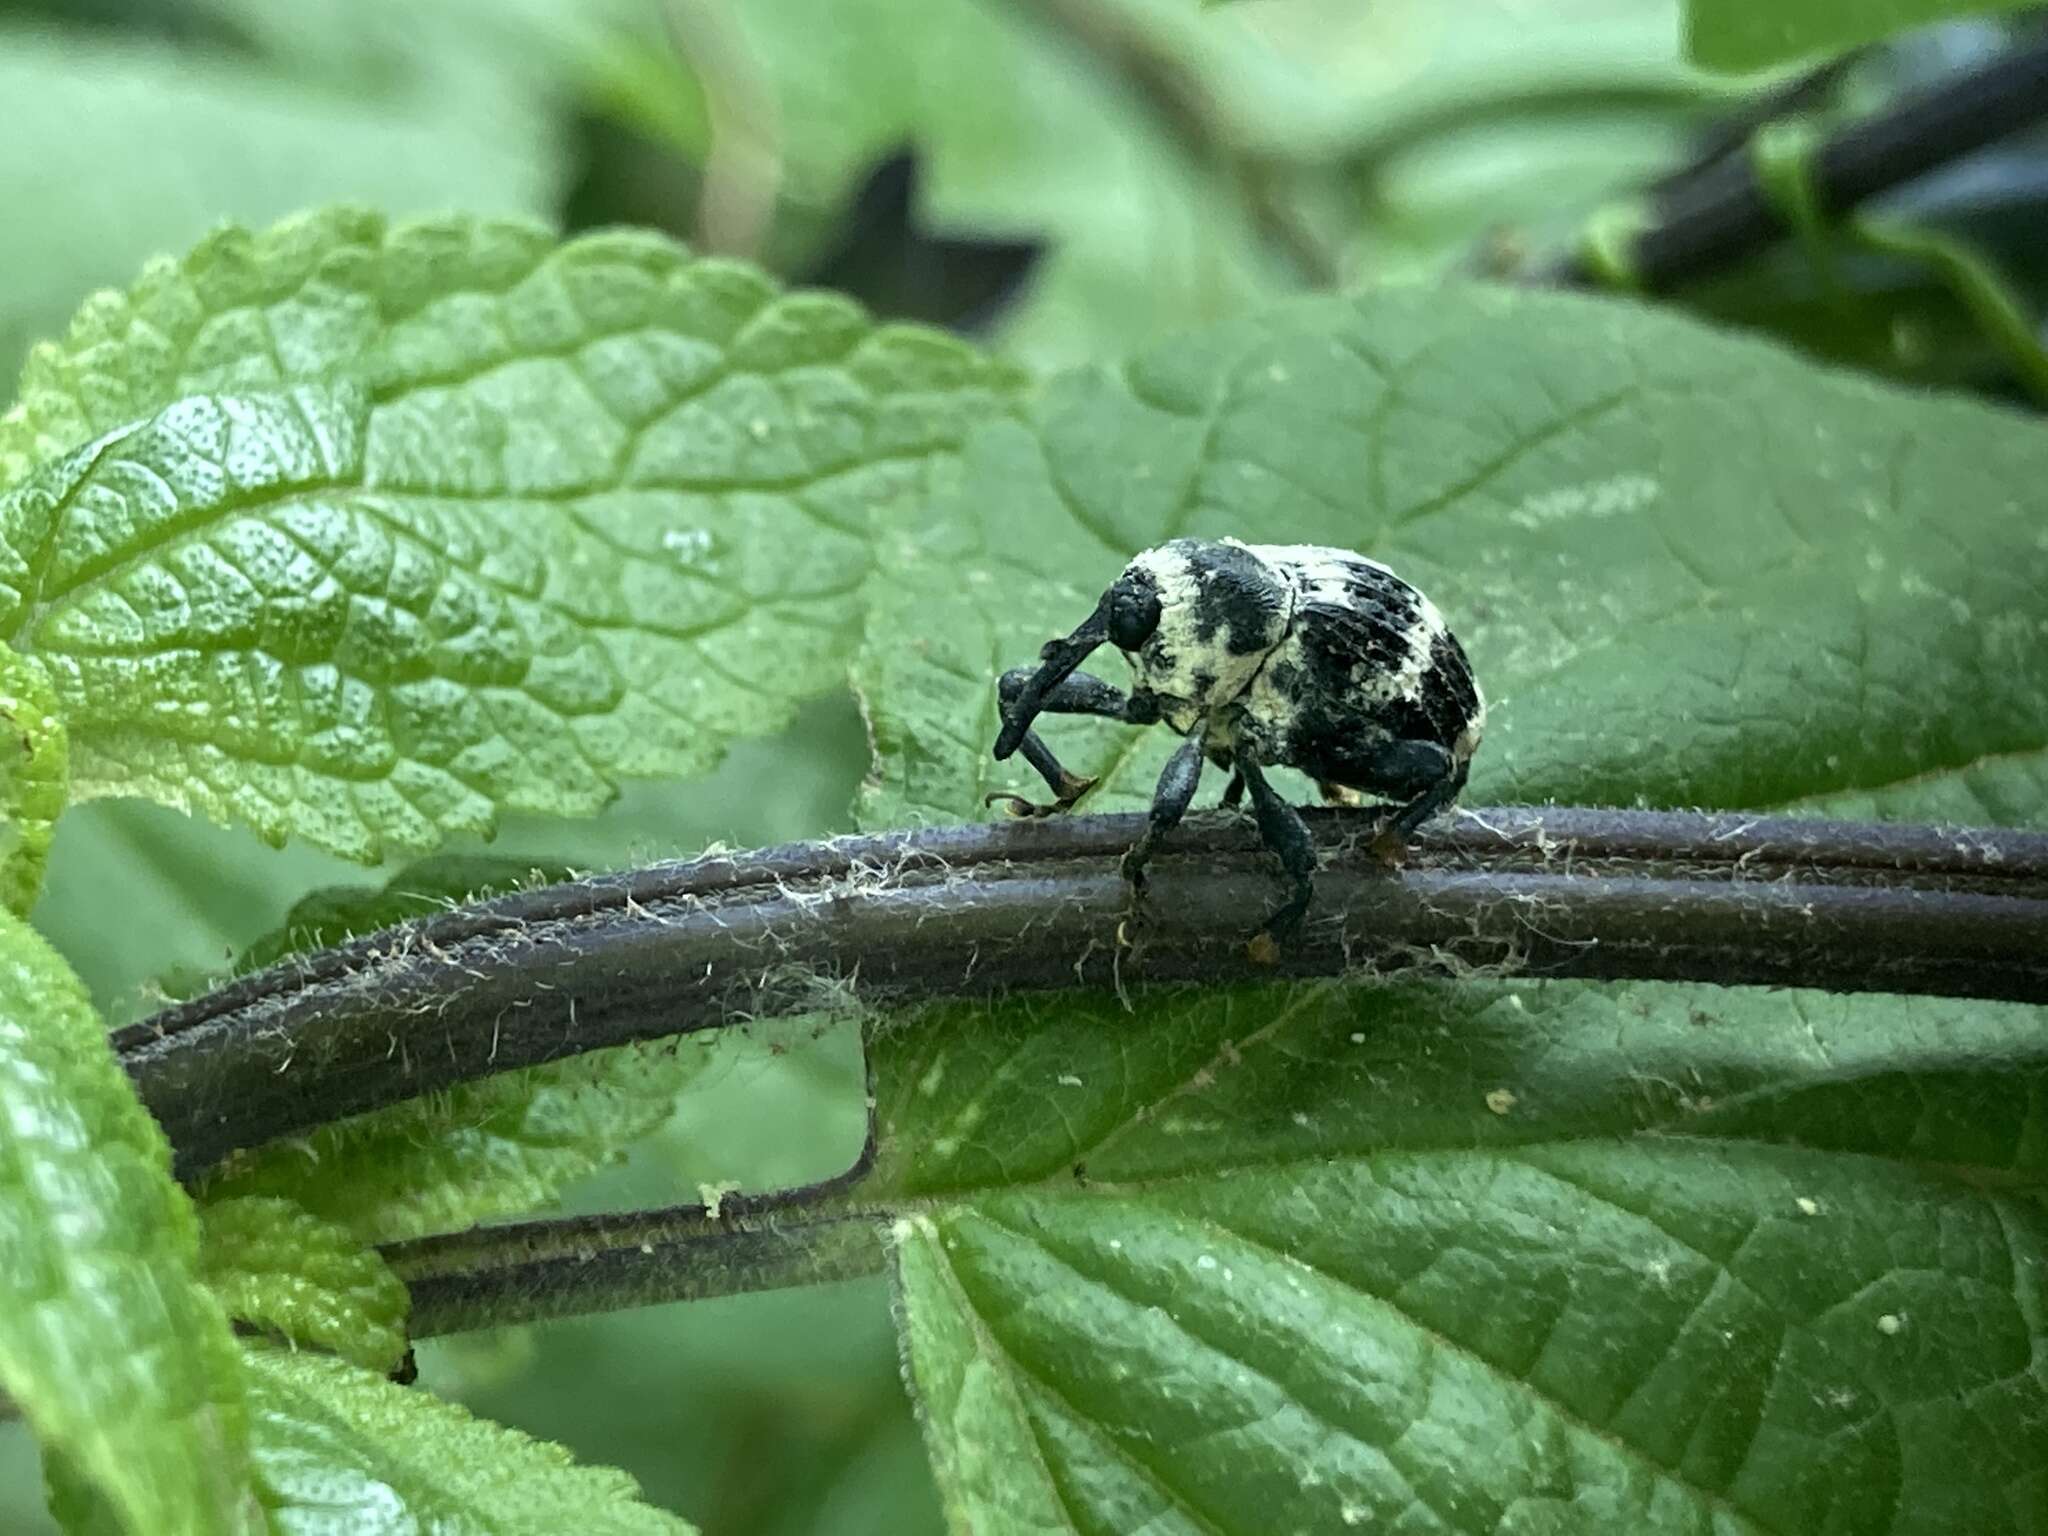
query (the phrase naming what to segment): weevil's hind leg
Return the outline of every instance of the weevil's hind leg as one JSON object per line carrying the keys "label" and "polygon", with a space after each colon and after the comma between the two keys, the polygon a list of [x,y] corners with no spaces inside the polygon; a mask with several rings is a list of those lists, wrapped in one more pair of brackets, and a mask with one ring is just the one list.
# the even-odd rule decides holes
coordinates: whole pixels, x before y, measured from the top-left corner
{"label": "weevil's hind leg", "polygon": [[1288,898],[1263,923],[1248,946],[1248,953],[1259,963],[1272,964],[1278,957],[1280,943],[1294,934],[1312,901],[1316,855],[1309,831],[1299,812],[1274,790],[1256,763],[1241,755],[1237,768],[1249,789],[1262,840],[1278,856],[1291,884]]}
{"label": "weevil's hind leg", "polygon": [[1389,824],[1387,831],[1392,836],[1404,838],[1454,802],[1465,786],[1468,775],[1468,765],[1460,762],[1453,772],[1400,810]]}
{"label": "weevil's hind leg", "polygon": [[1145,868],[1159,842],[1180,822],[1192,802],[1202,771],[1204,754],[1199,726],[1173,753],[1160,774],[1147,827],[1122,860],[1121,872],[1132,888],[1134,902],[1142,896],[1145,886]]}
{"label": "weevil's hind leg", "polygon": [[1398,771],[1386,775],[1387,791],[1405,800],[1383,827],[1382,838],[1400,842],[1455,800],[1467,781],[1469,762],[1455,760],[1447,750],[1433,743],[1409,741],[1392,744],[1388,754]]}
{"label": "weevil's hind leg", "polygon": [[[1012,793],[996,792],[985,795],[985,805],[1004,803],[1011,816],[1043,817],[1067,810],[1094,786],[1095,779],[1072,774],[1034,731],[1027,731],[1019,746],[1023,757],[1042,777],[1056,798],[1051,804],[1041,804]],[[1130,697],[1106,682],[1085,672],[1075,672],[1050,689],[1040,701],[1041,713],[1080,714],[1134,723]],[[1019,668],[1003,674],[998,685],[999,698],[1006,714],[1035,672],[1030,668]]]}
{"label": "weevil's hind leg", "polygon": [[1468,765],[1436,742],[1412,739],[1387,741],[1357,764],[1361,779],[1396,803],[1383,811],[1375,842],[1382,857],[1397,858],[1402,844],[1415,829],[1454,801],[1466,782]]}
{"label": "weevil's hind leg", "polygon": [[1228,746],[1212,745],[1207,749],[1208,761],[1218,769],[1230,774],[1218,804],[1224,809],[1235,809],[1241,802],[1244,792],[1244,780],[1236,770],[1235,749]]}

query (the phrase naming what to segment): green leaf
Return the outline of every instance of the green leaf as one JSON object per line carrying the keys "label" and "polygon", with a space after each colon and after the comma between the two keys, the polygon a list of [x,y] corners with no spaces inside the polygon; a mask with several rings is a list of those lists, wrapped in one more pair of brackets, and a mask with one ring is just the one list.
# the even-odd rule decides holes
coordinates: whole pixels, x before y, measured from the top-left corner
{"label": "green leaf", "polygon": [[0,904],[17,916],[26,916],[39,894],[56,820],[66,804],[69,776],[68,735],[46,675],[36,663],[0,645]]}
{"label": "green leaf", "polygon": [[248,1461],[240,1375],[225,1318],[196,1278],[196,1235],[190,1204],[171,1178],[168,1148],[109,1051],[103,1030],[75,976],[39,938],[12,916],[0,914],[0,1171],[0,1386],[18,1403],[48,1452],[70,1461],[135,1532],[205,1535],[246,1530]]}
{"label": "green leaf", "polygon": [[[679,1095],[712,1059],[710,1041],[685,1040],[638,1044],[504,1073],[321,1127],[309,1135],[241,1154],[209,1176],[200,1193],[207,1204],[280,1196],[367,1242],[388,1241],[532,1210],[553,1200],[567,1184],[612,1161],[671,1117]],[[335,943],[456,902],[567,874],[523,861],[446,855],[403,870],[381,888],[341,887],[316,892],[298,904],[278,932],[256,943],[236,970],[252,969],[306,948]]]}
{"label": "green leaf", "polygon": [[736,734],[770,731],[837,679],[861,622],[872,516],[922,499],[926,479],[1009,381],[960,345],[924,331],[872,327],[844,300],[779,292],[757,272],[638,234],[599,234],[558,246],[535,228],[467,220],[386,228],[372,216],[334,211],[254,234],[230,230],[84,310],[65,344],[33,355],[19,406],[0,424],[0,471],[25,478],[0,502],[0,637],[42,662],[71,730],[75,794],[137,793],[363,860],[492,827],[501,809],[584,815],[611,799],[620,778],[705,769]]}
{"label": "green leaf", "polygon": [[[1037,787],[1020,764],[993,764],[994,677],[1082,619],[1131,552],[1178,534],[1346,545],[1388,562],[1431,594],[1467,647],[1491,706],[1468,798],[1826,809],[2033,825],[2048,819],[2048,543],[2032,510],[2041,454],[2038,421],[2011,412],[1879,386],[1631,303],[1448,285],[1300,302],[1161,347],[1122,368],[1079,370],[1051,382],[1027,422],[992,424],[968,445],[958,487],[936,515],[888,534],[890,571],[856,672],[882,758],[861,810],[869,826],[979,817],[986,790]],[[1044,734],[1075,771],[1105,775],[1091,807],[1142,806],[1170,743],[1166,736],[1064,718]]]}
{"label": "green leaf", "polygon": [[178,46],[100,31],[0,28],[0,99],[9,103],[9,153],[0,165],[0,273],[0,378],[11,383],[30,342],[61,331],[83,295],[98,286],[126,282],[142,262],[161,251],[183,249],[224,218],[265,223],[313,203],[360,200],[394,213],[430,213],[453,207],[500,214],[544,215],[555,208],[567,170],[556,124],[540,91],[517,86],[508,69],[476,67],[473,52],[424,45],[435,32],[413,17],[416,47],[345,89],[301,78],[275,61],[202,45]]}
{"label": "green leaf", "polygon": [[598,1536],[687,1536],[691,1529],[683,1520],[642,1504],[634,1481],[621,1471],[577,1465],[563,1449],[469,1415],[467,1411],[341,1361],[256,1347],[248,1352],[257,1472],[275,1536],[399,1536],[419,1531],[490,1532],[494,1536],[554,1536],[568,1530]]}
{"label": "green leaf", "polygon": [[1705,66],[1726,70],[1750,70],[1822,53],[1834,53],[1881,40],[1908,29],[1949,19],[2025,9],[2030,0],[1685,0],[1684,45],[1687,56]]}
{"label": "green leaf", "polygon": [[[1152,993],[1136,1013],[1076,998],[930,1011],[874,1040],[882,1152],[861,1201],[908,1208],[896,1227],[905,1342],[956,1529],[1126,1530],[2026,1531],[2047,1503],[2047,1168],[2032,1130],[2048,1075],[2043,1010],[1688,988],[1470,985]],[[1022,772],[989,764],[995,675],[1083,617],[1129,553],[1179,533],[1360,547],[1419,581],[1463,636],[1494,704],[1471,798],[1830,808],[2034,822],[2048,820],[2048,544],[2030,510],[2040,436],[2031,418],[1877,386],[1630,304],[1452,286],[1303,302],[1048,385],[1026,419],[983,429],[937,515],[887,534],[891,570],[857,671],[881,757],[861,812],[870,824],[967,817]],[[1147,802],[1166,737],[1061,718],[1046,736],[1112,807]]]}
{"label": "green leaf", "polygon": [[2048,1496],[2048,1162],[2037,1127],[2048,1074],[2048,1010],[1659,985],[1320,986],[1156,994],[1133,1020],[1108,999],[933,1010],[876,1042],[882,1161],[863,1195],[909,1205],[895,1232],[907,1351],[955,1530],[1233,1532],[1346,1530],[1791,1533],[2038,1532]]}
{"label": "green leaf", "polygon": [[570,1183],[622,1156],[625,1148],[663,1125],[675,1110],[677,1097],[713,1059],[711,1044],[695,1039],[623,1047],[506,1073],[321,1127],[308,1135],[240,1154],[207,1179],[199,1193],[205,1203],[254,1195],[286,1197],[369,1243],[453,1229],[546,1206]]}
{"label": "green leaf", "polygon": [[367,1369],[386,1374],[399,1364],[407,1346],[408,1292],[379,1255],[344,1229],[313,1216],[286,1199],[246,1198],[211,1204],[201,1210],[200,1274],[232,1318],[278,1334],[293,1345],[315,1345]]}

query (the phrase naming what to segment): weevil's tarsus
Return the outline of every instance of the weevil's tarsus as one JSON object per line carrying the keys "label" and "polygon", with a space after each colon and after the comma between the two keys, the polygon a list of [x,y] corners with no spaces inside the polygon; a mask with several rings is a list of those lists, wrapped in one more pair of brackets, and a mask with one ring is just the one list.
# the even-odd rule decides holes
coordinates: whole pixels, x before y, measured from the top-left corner
{"label": "weevil's tarsus", "polygon": [[1268,936],[1277,947],[1294,935],[1312,900],[1316,855],[1309,831],[1298,811],[1274,790],[1257,763],[1245,756],[1239,756],[1239,771],[1245,778],[1263,841],[1278,857],[1289,882],[1289,896],[1260,926],[1259,933]]}
{"label": "weevil's tarsus", "polygon": [[1146,881],[1145,869],[1159,842],[1178,825],[1191,804],[1200,781],[1204,758],[1203,743],[1200,734],[1190,735],[1169,758],[1160,775],[1145,830],[1123,858],[1120,869],[1125,880],[1131,885],[1134,899],[1142,897]]}

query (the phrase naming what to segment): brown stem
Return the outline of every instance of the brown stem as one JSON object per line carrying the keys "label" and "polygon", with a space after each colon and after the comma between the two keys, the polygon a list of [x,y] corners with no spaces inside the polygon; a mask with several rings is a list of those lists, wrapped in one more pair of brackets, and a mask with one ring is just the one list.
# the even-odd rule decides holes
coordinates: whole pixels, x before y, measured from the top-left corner
{"label": "brown stem", "polygon": [[629,1041],[689,1033],[768,1015],[808,1012],[849,986],[864,1005],[1071,988],[1417,969],[1446,975],[1482,965],[1533,975],[1757,983],[2048,1001],[2048,835],[1678,813],[1511,808],[1467,811],[1418,836],[1398,871],[1375,854],[1364,812],[1309,811],[1323,857],[1312,918],[1272,969],[1254,966],[1243,943],[1277,894],[1273,868],[1248,822],[1224,813],[1190,819],[1153,862],[1140,952],[1119,951],[1116,932],[1129,903],[1116,863],[1141,826],[1137,816],[1086,817],[878,835],[660,865],[502,897],[288,961],[117,1032],[114,1044],[190,1177],[240,1149],[480,1076]]}
{"label": "brown stem", "polygon": [[[1819,149],[1813,171],[1815,196],[1822,214],[1836,217],[1904,183],[2048,117],[2048,41],[2033,41],[2014,48],[1984,66],[1835,132]],[[1632,239],[1627,263],[1632,281],[1646,292],[1664,292],[1715,273],[1781,240],[1790,230],[1746,156],[1731,154],[1672,191],[1654,222]],[[1538,281],[1583,285],[1595,279],[1583,256],[1573,254],[1534,274]]]}
{"label": "brown stem", "polygon": [[879,1222],[873,1215],[850,1212],[800,1214],[849,1190],[866,1174],[875,1155],[872,1123],[861,1157],[847,1172],[822,1182],[760,1196],[727,1196],[715,1212],[702,1205],[517,1222],[392,1243],[382,1253],[410,1292],[409,1335],[414,1340],[471,1329],[855,1278],[879,1271],[885,1258]]}

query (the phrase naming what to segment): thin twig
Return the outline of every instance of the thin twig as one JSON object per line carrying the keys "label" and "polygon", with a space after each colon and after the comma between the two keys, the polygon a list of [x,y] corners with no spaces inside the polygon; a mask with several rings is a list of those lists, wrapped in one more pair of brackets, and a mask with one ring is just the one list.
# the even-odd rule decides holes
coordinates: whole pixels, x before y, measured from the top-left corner
{"label": "thin twig", "polygon": [[1257,234],[1293,267],[1298,281],[1309,287],[1331,287],[1340,276],[1337,257],[1291,204],[1283,183],[1287,168],[1281,161],[1254,151],[1224,94],[1211,59],[1185,47],[1188,30],[1149,10],[1095,0],[1023,0],[1016,9],[1023,18],[1048,26],[1088,51],[1128,86],[1133,99],[1151,116],[1165,138],[1235,191]]}
{"label": "thin twig", "polygon": [[874,1214],[841,1209],[802,1211],[829,1204],[857,1184],[871,1166],[875,1148],[872,1119],[860,1159],[842,1175],[818,1183],[758,1196],[727,1195],[716,1210],[700,1205],[508,1223],[388,1244],[381,1251],[410,1294],[409,1337],[416,1340],[452,1332],[855,1278],[880,1270],[884,1257],[879,1220]]}
{"label": "thin twig", "polygon": [[1140,827],[1136,816],[1087,817],[882,835],[661,865],[500,897],[286,962],[117,1032],[114,1044],[190,1177],[234,1151],[477,1077],[608,1046],[817,1009],[821,982],[854,984],[863,1004],[1146,983],[1490,966],[1530,975],[1780,984],[2048,1001],[2048,835],[1679,813],[1510,808],[1466,811],[1417,837],[1398,871],[1373,852],[1365,812],[1308,812],[1323,851],[1316,909],[1274,969],[1253,965],[1242,942],[1276,895],[1271,862],[1246,822],[1224,813],[1190,819],[1154,864],[1139,953],[1120,952],[1115,937],[1129,902],[1116,862]]}

